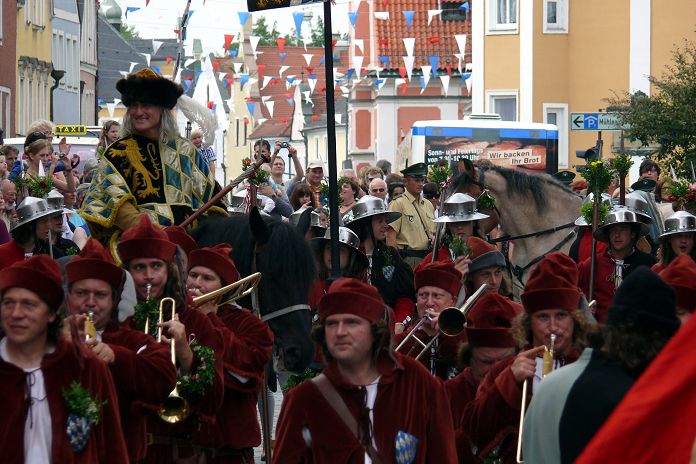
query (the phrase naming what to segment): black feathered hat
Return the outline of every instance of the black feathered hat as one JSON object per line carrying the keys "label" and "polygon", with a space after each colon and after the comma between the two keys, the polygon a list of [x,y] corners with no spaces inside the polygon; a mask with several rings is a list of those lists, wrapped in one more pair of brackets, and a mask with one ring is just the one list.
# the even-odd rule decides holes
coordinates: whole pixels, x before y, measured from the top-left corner
{"label": "black feathered hat", "polygon": [[184,92],[182,86],[169,79],[162,77],[150,68],[145,68],[119,80],[116,85],[117,90],[121,93],[121,99],[124,105],[128,107],[135,103],[143,103],[156,105],[164,107],[168,109],[173,109],[176,104],[178,99]]}

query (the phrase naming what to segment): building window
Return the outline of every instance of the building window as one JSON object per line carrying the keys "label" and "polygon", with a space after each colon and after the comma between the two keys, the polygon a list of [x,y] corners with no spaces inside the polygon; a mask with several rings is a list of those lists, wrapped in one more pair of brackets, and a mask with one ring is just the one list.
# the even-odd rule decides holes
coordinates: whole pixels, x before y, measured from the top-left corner
{"label": "building window", "polygon": [[11,89],[6,87],[0,86],[0,129],[4,130],[4,135],[9,138],[12,134],[11,125]]}
{"label": "building window", "polygon": [[567,33],[568,31],[568,0],[544,0],[543,16],[543,32],[552,34]]}
{"label": "building window", "polygon": [[503,121],[517,121],[517,101],[518,99],[516,91],[487,91],[487,107],[486,111],[490,113],[495,113],[499,115]]}
{"label": "building window", "polygon": [[568,103],[544,103],[543,107],[544,123],[557,125],[558,131],[558,168],[569,168],[568,147],[569,140],[568,127]]}
{"label": "building window", "polygon": [[487,14],[487,32],[493,34],[504,34],[517,33],[518,29],[517,6],[517,0],[487,0],[488,9]]}
{"label": "building window", "polygon": [[2,44],[3,34],[3,3],[4,2],[0,1],[0,45]]}

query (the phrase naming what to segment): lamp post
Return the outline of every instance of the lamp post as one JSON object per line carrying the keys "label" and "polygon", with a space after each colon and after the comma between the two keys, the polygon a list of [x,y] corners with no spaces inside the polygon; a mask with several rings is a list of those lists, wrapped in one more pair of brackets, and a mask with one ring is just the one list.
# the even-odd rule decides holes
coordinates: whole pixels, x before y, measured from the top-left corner
{"label": "lamp post", "polygon": [[58,86],[60,81],[65,75],[65,70],[58,70],[54,68],[51,72],[50,76],[54,79],[54,83],[50,89],[50,120],[53,121],[54,119],[54,91]]}

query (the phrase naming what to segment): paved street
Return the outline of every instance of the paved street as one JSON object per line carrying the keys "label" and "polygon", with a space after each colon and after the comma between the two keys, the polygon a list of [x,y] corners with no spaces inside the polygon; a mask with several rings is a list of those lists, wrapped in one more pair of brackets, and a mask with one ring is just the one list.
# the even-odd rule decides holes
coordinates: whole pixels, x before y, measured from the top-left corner
{"label": "paved street", "polygon": [[[279,414],[282,401],[282,393],[279,387],[276,393],[273,394],[275,402],[274,416],[273,423],[273,434],[275,431],[275,425],[277,422]],[[262,447],[260,446],[254,449],[255,464],[262,463],[265,462],[261,460],[262,452]],[[260,416],[259,419],[260,422]]]}

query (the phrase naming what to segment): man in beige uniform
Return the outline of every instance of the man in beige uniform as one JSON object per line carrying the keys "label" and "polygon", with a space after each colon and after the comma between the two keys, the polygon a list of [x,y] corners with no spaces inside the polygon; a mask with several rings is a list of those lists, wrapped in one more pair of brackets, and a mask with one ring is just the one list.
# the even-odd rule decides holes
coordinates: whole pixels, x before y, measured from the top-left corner
{"label": "man in beige uniform", "polygon": [[388,233],[388,243],[398,248],[402,257],[413,268],[429,253],[433,236],[435,232],[434,219],[434,208],[430,201],[423,198],[421,194],[425,177],[427,173],[427,169],[424,163],[417,163],[401,171],[404,177],[405,192],[389,203],[389,210],[402,213],[401,218],[394,222],[390,223],[391,229]]}

